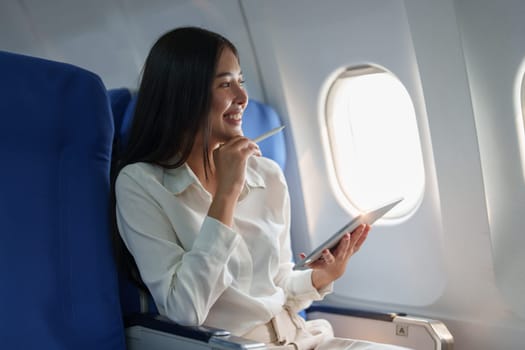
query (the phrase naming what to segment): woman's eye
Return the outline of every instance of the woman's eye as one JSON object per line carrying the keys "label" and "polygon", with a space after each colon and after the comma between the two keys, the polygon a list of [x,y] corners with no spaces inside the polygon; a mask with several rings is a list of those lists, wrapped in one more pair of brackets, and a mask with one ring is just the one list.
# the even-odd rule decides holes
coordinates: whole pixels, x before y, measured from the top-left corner
{"label": "woman's eye", "polygon": [[[223,88],[227,88],[232,86],[235,82],[233,81],[226,81],[228,82],[223,82],[219,84],[219,87]],[[242,79],[238,81],[235,83],[237,84],[240,86],[243,86],[246,80]]]}

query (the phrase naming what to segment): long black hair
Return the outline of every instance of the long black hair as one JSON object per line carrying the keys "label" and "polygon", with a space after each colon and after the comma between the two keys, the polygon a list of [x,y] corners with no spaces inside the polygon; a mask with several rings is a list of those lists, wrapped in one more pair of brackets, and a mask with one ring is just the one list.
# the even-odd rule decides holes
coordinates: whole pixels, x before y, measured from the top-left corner
{"label": "long black hair", "polygon": [[211,108],[212,83],[216,72],[218,61],[223,50],[227,48],[238,58],[237,49],[229,40],[219,34],[201,28],[191,27],[181,27],[166,33],[159,38],[151,49],[145,63],[137,96],[137,101],[126,147],[114,153],[114,162],[112,172],[112,197],[111,210],[113,238],[117,262],[120,268],[125,270],[129,278],[141,287],[145,288],[134,260],[121,239],[116,222],[115,180],[122,168],[129,164],[140,162],[152,163],[168,168],[175,168],[184,164],[189,156],[199,131],[202,130],[203,158],[205,172],[211,168],[208,149],[211,126],[208,116]]}

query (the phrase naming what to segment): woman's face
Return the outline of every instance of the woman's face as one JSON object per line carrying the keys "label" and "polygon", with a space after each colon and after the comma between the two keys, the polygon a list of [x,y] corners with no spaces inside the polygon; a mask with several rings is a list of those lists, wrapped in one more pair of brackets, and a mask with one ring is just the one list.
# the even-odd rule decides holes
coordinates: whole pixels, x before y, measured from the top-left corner
{"label": "woman's face", "polygon": [[210,113],[212,131],[211,133],[210,145],[213,149],[216,144],[225,142],[238,135],[243,135],[241,127],[243,113],[248,101],[248,97],[243,85],[244,82],[241,69],[237,58],[230,49],[224,48],[219,59],[215,76],[212,85],[212,101]]}

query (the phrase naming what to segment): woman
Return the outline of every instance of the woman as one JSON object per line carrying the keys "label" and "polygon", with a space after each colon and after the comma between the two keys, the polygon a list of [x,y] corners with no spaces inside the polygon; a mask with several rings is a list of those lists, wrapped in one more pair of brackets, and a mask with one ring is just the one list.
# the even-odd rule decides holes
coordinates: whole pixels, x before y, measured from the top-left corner
{"label": "woman", "polygon": [[286,345],[291,349],[345,349],[352,345],[368,349],[382,346],[334,338],[327,321],[305,322],[295,313],[331,291],[333,281],[343,274],[348,260],[365,241],[370,227],[363,225],[345,237],[333,253],[328,251],[306,271],[292,271],[289,229],[290,223],[289,195],[283,174],[274,162],[261,156],[260,147],[242,134],[242,115],[248,101],[236,48],[223,36],[198,28],[180,28],[164,34],[152,48],[145,64],[128,146],[123,155],[115,185],[117,224],[121,239],[132,256],[142,280],[152,295],[160,313],[181,324],[188,325],[204,325],[228,329],[234,334],[265,342],[273,346]]}

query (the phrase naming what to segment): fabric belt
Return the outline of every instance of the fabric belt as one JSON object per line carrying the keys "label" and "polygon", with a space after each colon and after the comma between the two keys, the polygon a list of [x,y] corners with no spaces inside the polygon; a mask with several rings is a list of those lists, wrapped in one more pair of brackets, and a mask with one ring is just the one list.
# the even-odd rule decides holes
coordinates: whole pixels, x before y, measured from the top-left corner
{"label": "fabric belt", "polygon": [[300,329],[304,329],[304,321],[300,316],[296,315],[285,308],[271,319],[269,322],[256,327],[242,336],[246,338],[262,342],[269,345],[268,349],[287,349],[294,350],[298,348],[295,345],[290,343],[295,341],[297,334]]}

